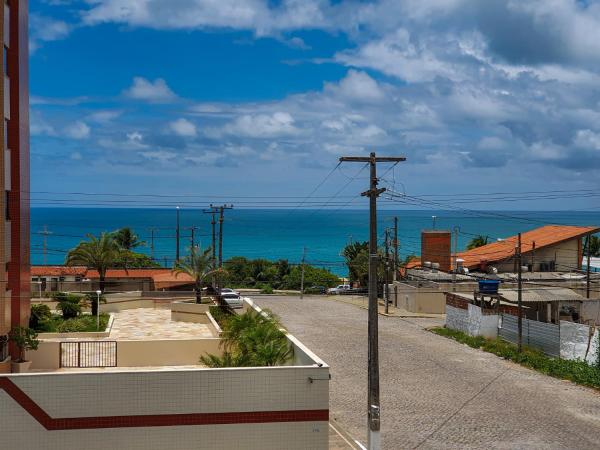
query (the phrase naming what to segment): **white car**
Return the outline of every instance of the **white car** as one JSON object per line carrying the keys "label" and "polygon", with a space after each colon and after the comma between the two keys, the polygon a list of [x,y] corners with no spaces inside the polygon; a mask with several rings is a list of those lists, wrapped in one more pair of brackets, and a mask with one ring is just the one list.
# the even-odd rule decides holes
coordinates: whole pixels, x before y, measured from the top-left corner
{"label": "white car", "polygon": [[345,293],[351,290],[351,286],[346,284],[342,284],[344,285],[339,285],[333,288],[328,289],[327,293],[330,294],[340,294]]}
{"label": "white car", "polygon": [[239,296],[240,294],[239,292],[234,290],[230,288],[224,288],[220,290],[221,294],[228,294],[230,293],[235,294]]}
{"label": "white car", "polygon": [[239,295],[239,294],[232,292],[222,292],[221,297],[222,300],[231,308],[236,309],[243,308],[244,298]]}

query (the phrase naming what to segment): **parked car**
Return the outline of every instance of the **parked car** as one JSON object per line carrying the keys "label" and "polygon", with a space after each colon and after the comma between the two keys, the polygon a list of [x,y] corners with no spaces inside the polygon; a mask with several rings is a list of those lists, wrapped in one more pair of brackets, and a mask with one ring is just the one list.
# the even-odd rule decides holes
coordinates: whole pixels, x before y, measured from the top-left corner
{"label": "parked car", "polygon": [[329,294],[339,295],[340,294],[349,292],[351,290],[351,286],[346,284],[342,284],[337,286],[333,288],[328,289],[327,292]]}
{"label": "parked car", "polygon": [[328,289],[324,286],[312,286],[305,289],[304,292],[308,294],[326,294]]}
{"label": "parked car", "polygon": [[243,308],[244,298],[240,296],[240,295],[236,293],[231,292],[229,293],[222,293],[221,296],[221,300],[225,302],[230,308],[236,309]]}
{"label": "parked car", "polygon": [[239,292],[234,290],[230,288],[222,288],[221,290],[221,294],[231,293],[235,294],[239,296],[240,294]]}

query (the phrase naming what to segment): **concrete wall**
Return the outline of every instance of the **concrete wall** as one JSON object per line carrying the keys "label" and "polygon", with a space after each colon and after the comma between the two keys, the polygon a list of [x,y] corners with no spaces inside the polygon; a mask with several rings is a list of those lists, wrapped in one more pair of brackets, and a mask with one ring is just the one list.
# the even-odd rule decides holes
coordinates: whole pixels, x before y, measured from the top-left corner
{"label": "concrete wall", "polygon": [[560,356],[565,359],[580,360],[585,360],[591,365],[595,365],[598,360],[598,343],[599,329],[594,327],[590,327],[586,325],[563,321],[560,321]]}
{"label": "concrete wall", "polygon": [[171,321],[177,321],[209,324],[210,322],[206,314],[209,310],[209,304],[197,304],[193,302],[189,302],[175,301],[170,304],[171,314]]}
{"label": "concrete wall", "polygon": [[[556,261],[556,271],[570,271],[581,266],[579,259],[579,239],[572,239],[568,241],[536,250],[534,257],[531,252],[529,252],[523,255],[523,266],[531,264],[533,256],[534,267],[534,271],[538,272],[540,268],[540,262]],[[489,264],[492,266],[497,267],[500,272],[514,272],[514,259],[511,258],[502,264]]]}
{"label": "concrete wall", "polygon": [[582,302],[580,309],[581,321],[588,324],[595,325],[600,325],[600,301],[595,301],[586,301]]}
{"label": "concrete wall", "polygon": [[475,287],[475,283],[458,283],[453,286],[451,283],[434,283],[436,282],[410,283],[397,282],[390,286],[390,297],[393,304],[394,298],[397,291],[398,300],[398,307],[414,313],[435,314],[445,314],[446,299],[445,292],[454,290],[457,292],[465,292],[472,293]]}
{"label": "concrete wall", "polygon": [[466,308],[462,305],[458,306],[455,302],[455,304],[446,304],[446,327],[452,329],[458,330],[473,336],[483,336],[487,338],[496,338],[498,334],[499,315],[490,312],[470,303],[465,303]]}
{"label": "concrete wall", "polygon": [[31,361],[32,363],[30,367],[31,370],[56,370],[60,368],[60,342],[56,341],[44,341],[39,343],[38,350],[34,351],[30,351],[26,353],[26,359]]}
{"label": "concrete wall", "polygon": [[189,365],[199,365],[200,356],[206,356],[207,353],[218,355],[222,355],[222,350],[219,346],[220,338],[206,338],[208,339],[173,340],[133,341],[134,340],[122,341],[118,341],[117,346],[117,363],[118,367],[174,366]]}
{"label": "concrete wall", "polygon": [[60,450],[165,450],[228,450],[232,449],[289,450],[328,450],[329,367],[306,366],[301,367],[247,368],[110,372],[31,374],[0,376],[0,422],[3,426],[2,446],[6,448]]}

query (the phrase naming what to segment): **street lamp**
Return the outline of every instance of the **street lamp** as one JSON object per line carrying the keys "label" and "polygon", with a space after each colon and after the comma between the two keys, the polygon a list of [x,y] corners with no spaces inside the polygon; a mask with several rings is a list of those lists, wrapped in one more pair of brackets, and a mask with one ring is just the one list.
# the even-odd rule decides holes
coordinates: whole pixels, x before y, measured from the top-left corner
{"label": "street lamp", "polygon": [[100,300],[101,290],[97,290],[96,292],[97,296],[97,313],[96,317],[97,327],[97,331],[99,331],[99,326],[100,308]]}
{"label": "street lamp", "polygon": [[432,217],[433,227],[432,229],[435,230],[436,224],[436,222],[437,216],[435,215],[430,216]]}

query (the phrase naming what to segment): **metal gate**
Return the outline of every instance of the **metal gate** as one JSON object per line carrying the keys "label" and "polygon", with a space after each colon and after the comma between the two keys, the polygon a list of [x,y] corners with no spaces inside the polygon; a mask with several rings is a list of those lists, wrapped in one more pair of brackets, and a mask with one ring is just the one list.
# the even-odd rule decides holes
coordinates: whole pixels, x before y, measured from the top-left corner
{"label": "metal gate", "polygon": [[61,368],[92,368],[113,367],[117,366],[117,341],[75,341],[73,342],[61,342],[59,359]]}
{"label": "metal gate", "polygon": [[[522,343],[526,346],[539,349],[551,356],[556,357],[560,357],[560,329],[559,325],[531,320],[524,318],[522,320]],[[518,344],[518,317],[508,314],[502,314],[502,320],[499,329],[499,336],[507,341]]]}

